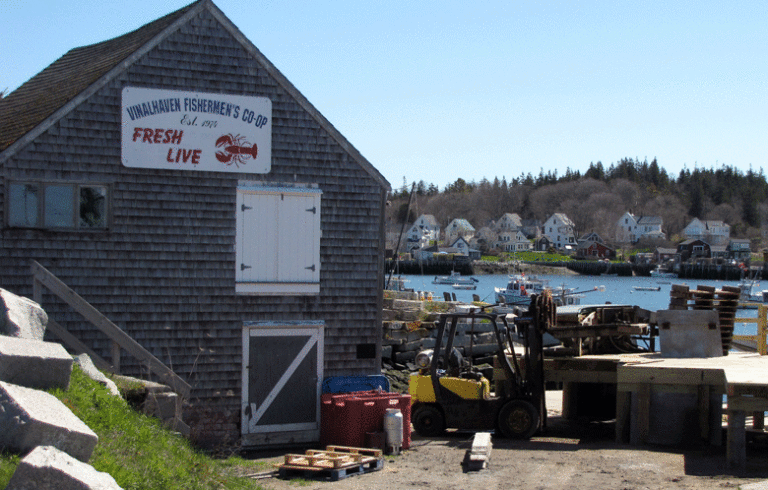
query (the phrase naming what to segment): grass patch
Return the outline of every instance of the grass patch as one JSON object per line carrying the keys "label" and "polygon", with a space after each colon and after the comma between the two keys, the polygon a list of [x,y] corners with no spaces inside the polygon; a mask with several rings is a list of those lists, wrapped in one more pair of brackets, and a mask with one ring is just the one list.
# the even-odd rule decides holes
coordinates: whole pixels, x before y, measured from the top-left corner
{"label": "grass patch", "polygon": [[[158,420],[135,411],[120,398],[112,396],[106,388],[89,378],[75,365],[68,390],[50,390],[52,394],[61,400],[66,406],[98,435],[99,441],[89,462],[97,470],[109,473],[124,490],[153,489],[159,490],[206,489],[263,489],[256,481],[237,476],[250,471],[255,472],[264,470],[264,466],[235,457],[224,459],[215,459],[196,449],[184,438],[164,428]],[[2,453],[0,457],[0,489],[6,486],[19,460],[18,456]]]}

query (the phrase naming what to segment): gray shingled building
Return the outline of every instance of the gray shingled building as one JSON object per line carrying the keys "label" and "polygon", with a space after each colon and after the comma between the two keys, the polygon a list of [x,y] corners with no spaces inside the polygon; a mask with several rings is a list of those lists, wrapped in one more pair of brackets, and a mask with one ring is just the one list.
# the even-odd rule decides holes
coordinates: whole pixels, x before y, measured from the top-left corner
{"label": "gray shingled building", "polygon": [[[320,383],[325,376],[379,373],[385,202],[390,186],[384,177],[319,113],[210,0],[201,0],[118,38],[70,51],[0,101],[0,287],[31,298],[33,291],[30,263],[36,260],[191,385],[191,395],[184,416],[201,444],[229,443],[241,438],[246,446],[318,439]],[[110,359],[112,341],[59,298],[46,291],[43,304],[50,317],[105,359]],[[144,369],[123,352],[122,371],[142,375]]]}

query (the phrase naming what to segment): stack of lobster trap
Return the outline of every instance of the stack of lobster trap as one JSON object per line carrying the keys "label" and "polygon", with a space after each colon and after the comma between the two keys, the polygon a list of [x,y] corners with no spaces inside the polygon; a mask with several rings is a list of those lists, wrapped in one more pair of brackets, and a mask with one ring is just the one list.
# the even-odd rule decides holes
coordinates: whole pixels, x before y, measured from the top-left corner
{"label": "stack of lobster trap", "polygon": [[714,310],[718,313],[722,344],[722,355],[727,356],[732,342],[736,312],[740,295],[739,287],[723,286],[721,290],[710,286],[698,285],[695,290],[691,290],[688,285],[672,285],[670,293],[670,310]]}

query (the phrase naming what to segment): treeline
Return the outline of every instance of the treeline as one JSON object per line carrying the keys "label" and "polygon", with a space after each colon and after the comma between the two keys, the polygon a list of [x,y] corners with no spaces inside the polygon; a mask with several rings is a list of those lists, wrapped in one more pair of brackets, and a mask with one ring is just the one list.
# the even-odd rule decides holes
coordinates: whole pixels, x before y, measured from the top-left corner
{"label": "treeline", "polygon": [[[664,221],[664,230],[672,243],[678,240],[681,232],[692,218],[724,221],[730,225],[732,237],[759,239],[763,219],[768,216],[768,184],[762,170],[744,172],[727,165],[708,169],[704,168],[684,169],[676,176],[669,174],[654,158],[651,162],[625,158],[606,167],[600,162],[592,163],[584,174],[567,168],[562,176],[556,170],[534,176],[529,172],[507,182],[505,177],[468,182],[460,178],[440,190],[433,184],[422,181],[410,184],[404,180],[402,187],[393,192],[390,223],[411,222],[421,214],[433,214],[443,227],[453,218],[467,218],[477,230],[508,212],[517,213],[524,219],[544,221],[554,212],[563,212],[574,221],[577,235],[593,231],[610,240],[614,237],[617,220],[628,210],[638,216],[660,216]],[[407,215],[408,203],[412,188],[414,196]]]}

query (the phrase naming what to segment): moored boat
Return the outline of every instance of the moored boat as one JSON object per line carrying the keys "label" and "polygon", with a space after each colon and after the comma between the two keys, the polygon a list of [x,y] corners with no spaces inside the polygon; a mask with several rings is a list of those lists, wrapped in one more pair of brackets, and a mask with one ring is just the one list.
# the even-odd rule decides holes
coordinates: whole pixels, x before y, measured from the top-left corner
{"label": "moored boat", "polygon": [[546,282],[534,276],[526,276],[522,274],[510,276],[508,284],[505,288],[494,288],[497,303],[504,303],[514,305],[526,305],[530,304],[530,294],[539,294],[545,290]]}
{"label": "moored boat", "polygon": [[470,276],[463,276],[459,273],[453,270],[449,276],[436,276],[432,282],[433,284],[456,285],[475,285],[478,281],[474,278]]}
{"label": "moored boat", "polygon": [[456,283],[452,285],[453,289],[462,290],[476,290],[477,286],[475,283],[467,284],[460,284]]}

